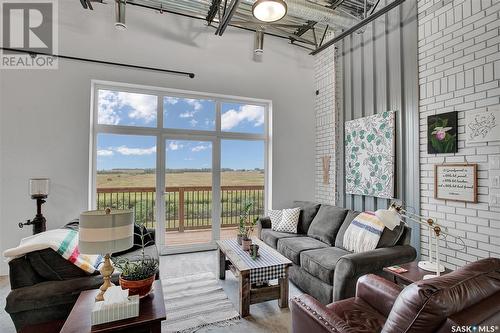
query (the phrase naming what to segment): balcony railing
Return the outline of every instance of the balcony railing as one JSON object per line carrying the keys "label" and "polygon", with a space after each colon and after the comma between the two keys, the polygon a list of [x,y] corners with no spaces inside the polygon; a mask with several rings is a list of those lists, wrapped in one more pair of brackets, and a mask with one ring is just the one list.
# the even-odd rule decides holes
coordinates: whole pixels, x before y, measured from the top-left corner
{"label": "balcony railing", "polygon": [[[212,225],[212,186],[198,186],[196,187],[166,187],[165,194],[165,213],[166,231],[178,231],[202,229],[209,229]],[[152,187],[118,187],[114,188],[97,188],[97,209],[103,209],[107,207],[118,209],[134,209],[136,222],[144,224],[149,227],[154,227],[156,223],[155,214],[156,188]],[[251,219],[262,215],[264,211],[264,186],[221,186],[221,227],[229,227],[238,225],[239,216],[247,202],[253,202],[254,206],[250,214]]]}

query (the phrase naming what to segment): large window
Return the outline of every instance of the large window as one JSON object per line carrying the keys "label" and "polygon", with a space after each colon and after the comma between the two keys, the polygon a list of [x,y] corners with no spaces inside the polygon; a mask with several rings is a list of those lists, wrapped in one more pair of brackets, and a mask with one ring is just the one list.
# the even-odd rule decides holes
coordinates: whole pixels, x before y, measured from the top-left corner
{"label": "large window", "polygon": [[92,158],[90,207],[99,208],[134,209],[136,221],[157,230],[159,236],[157,240],[164,250],[173,251],[213,247],[214,239],[235,237],[240,214],[246,203],[252,202],[251,218],[264,213],[269,196],[270,164],[268,156],[270,149],[270,101],[189,92],[102,82],[93,82],[92,134],[91,145]]}

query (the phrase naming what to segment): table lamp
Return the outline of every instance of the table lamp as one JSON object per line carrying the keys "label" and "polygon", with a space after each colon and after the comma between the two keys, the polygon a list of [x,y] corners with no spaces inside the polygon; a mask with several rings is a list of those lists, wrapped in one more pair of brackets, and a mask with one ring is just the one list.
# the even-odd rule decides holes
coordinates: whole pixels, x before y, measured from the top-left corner
{"label": "table lamp", "polygon": [[[440,276],[440,273],[444,271],[445,267],[440,264],[439,251],[439,235],[449,235],[458,238],[457,236],[451,235],[444,231],[440,225],[432,218],[428,218],[409,212],[400,204],[393,202],[389,208],[390,209],[380,209],[375,212],[375,214],[388,229],[392,230],[403,221],[402,218],[406,218],[429,228],[429,261],[418,261],[418,267],[427,271],[435,272],[436,274],[425,275],[424,279]],[[435,242],[435,261],[433,261],[433,237]]]}
{"label": "table lamp", "polygon": [[80,214],[79,229],[79,251],[83,254],[99,254],[104,255],[104,263],[100,269],[100,272],[103,277],[104,283],[99,289],[101,290],[94,300],[99,301],[104,301],[104,293],[109,287],[113,285],[110,280],[114,270],[110,260],[110,254],[116,252],[127,250],[133,246],[134,236],[134,214],[132,210],[112,210],[108,208],[103,211],[87,211]]}

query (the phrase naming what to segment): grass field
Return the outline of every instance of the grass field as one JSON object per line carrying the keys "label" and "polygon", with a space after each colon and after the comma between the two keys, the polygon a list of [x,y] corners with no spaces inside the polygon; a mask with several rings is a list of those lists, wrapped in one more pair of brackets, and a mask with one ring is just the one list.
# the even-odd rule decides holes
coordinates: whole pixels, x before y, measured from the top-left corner
{"label": "grass field", "polygon": [[[156,175],[139,171],[134,172],[100,173],[97,174],[97,188],[132,187],[155,187]],[[166,185],[171,187],[186,186],[212,186],[212,176],[210,172],[184,172],[180,173],[166,173]],[[264,185],[264,173],[257,171],[226,171],[221,173],[221,186],[247,185]]]}

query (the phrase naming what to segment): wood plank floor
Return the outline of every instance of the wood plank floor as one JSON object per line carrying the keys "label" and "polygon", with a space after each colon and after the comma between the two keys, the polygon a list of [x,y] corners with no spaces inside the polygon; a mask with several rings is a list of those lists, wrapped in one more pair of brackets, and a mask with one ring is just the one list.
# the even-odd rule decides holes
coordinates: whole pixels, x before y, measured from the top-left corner
{"label": "wood plank floor", "polygon": [[[212,230],[208,229],[206,230],[193,230],[181,232],[166,232],[165,237],[166,242],[167,246],[189,245],[196,244],[202,244],[210,242],[212,238]],[[231,227],[229,228],[221,228],[220,238],[223,239],[236,238],[237,232],[237,227]]]}

